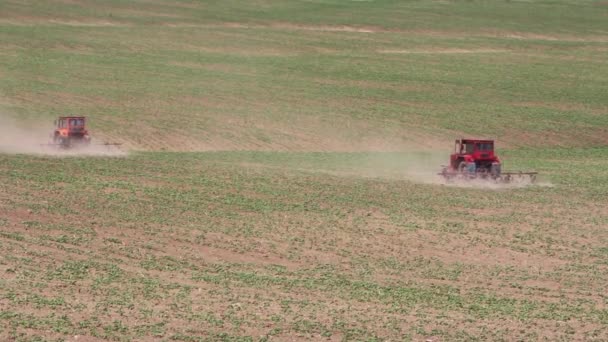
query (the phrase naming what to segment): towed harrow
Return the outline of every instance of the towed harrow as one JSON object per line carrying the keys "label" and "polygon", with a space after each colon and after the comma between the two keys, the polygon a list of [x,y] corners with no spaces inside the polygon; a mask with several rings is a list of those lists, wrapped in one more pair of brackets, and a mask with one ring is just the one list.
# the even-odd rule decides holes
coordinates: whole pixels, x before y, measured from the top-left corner
{"label": "towed harrow", "polygon": [[442,176],[447,182],[451,182],[461,180],[465,181],[478,179],[492,181],[499,183],[523,182],[527,181],[534,183],[539,172],[531,171],[512,171],[502,172],[495,174],[484,172],[475,172],[471,173],[466,171],[450,170],[450,167],[445,167],[438,175]]}

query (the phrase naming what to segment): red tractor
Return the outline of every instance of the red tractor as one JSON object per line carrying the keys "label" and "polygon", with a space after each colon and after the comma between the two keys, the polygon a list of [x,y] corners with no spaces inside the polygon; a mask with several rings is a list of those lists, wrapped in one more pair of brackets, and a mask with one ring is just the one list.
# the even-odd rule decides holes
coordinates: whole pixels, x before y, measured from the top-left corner
{"label": "red tractor", "polygon": [[478,178],[506,182],[510,182],[516,175],[520,178],[529,177],[532,182],[536,179],[537,172],[502,172],[501,161],[495,153],[493,140],[471,139],[461,139],[455,141],[454,153],[450,154],[450,162],[449,166],[444,167],[440,175],[449,181],[455,179],[474,179]]}
{"label": "red tractor", "polygon": [[76,146],[89,146],[91,139],[86,128],[86,118],[82,116],[67,116],[65,117],[59,117],[55,122],[55,128],[52,137],[53,144],[57,145],[63,148],[70,148]]}

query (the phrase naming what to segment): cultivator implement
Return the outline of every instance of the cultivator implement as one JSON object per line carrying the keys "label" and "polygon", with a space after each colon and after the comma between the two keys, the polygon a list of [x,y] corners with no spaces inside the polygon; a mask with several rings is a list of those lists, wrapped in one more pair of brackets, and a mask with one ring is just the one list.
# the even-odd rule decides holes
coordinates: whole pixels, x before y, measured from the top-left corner
{"label": "cultivator implement", "polygon": [[86,148],[92,146],[120,146],[123,144],[121,143],[79,143],[81,142],[75,143],[69,143],[61,142],[59,143],[52,143],[40,144],[42,148],[43,147],[62,149]]}
{"label": "cultivator implement", "polygon": [[522,183],[526,182],[531,183],[535,183],[538,173],[539,172],[529,171],[516,171],[500,172],[499,174],[495,174],[484,172],[471,172],[453,170],[449,170],[449,168],[444,168],[438,175],[442,176],[447,182],[481,180],[507,184],[508,183]]}

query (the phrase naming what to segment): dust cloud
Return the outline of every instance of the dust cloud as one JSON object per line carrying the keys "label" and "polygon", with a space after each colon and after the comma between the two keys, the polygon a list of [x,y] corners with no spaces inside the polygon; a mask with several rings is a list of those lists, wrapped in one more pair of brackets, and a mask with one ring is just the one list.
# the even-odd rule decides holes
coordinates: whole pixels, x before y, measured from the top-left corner
{"label": "dust cloud", "polygon": [[127,156],[126,152],[121,150],[116,146],[111,145],[107,146],[93,140],[89,146],[77,148],[63,149],[54,145],[49,145],[53,128],[52,124],[44,125],[40,125],[17,123],[17,121],[4,115],[0,114],[0,153],[9,154],[27,154],[57,156],[59,157],[66,156]]}
{"label": "dust cloud", "polygon": [[354,153],[349,157],[342,159],[337,156],[314,168],[310,168],[309,171],[322,172],[337,176],[376,178],[390,180],[404,180],[416,183],[466,188],[488,189],[493,190],[523,188],[533,186],[553,186],[548,182],[535,182],[528,177],[514,177],[508,184],[492,180],[476,179],[455,179],[448,181],[438,174],[449,159],[449,153],[427,150],[414,150],[406,152],[376,152]]}
{"label": "dust cloud", "polygon": [[[312,158],[298,158],[280,161],[278,167],[285,167],[295,170],[327,174],[342,177],[354,177],[375,178],[391,180],[403,180],[423,184],[427,184],[466,188],[492,189],[494,190],[520,188],[532,186],[553,186],[548,182],[533,182],[528,178],[515,178],[512,182],[504,183],[487,180],[475,179],[471,180],[459,179],[448,181],[438,174],[449,159],[449,153],[428,148],[424,149],[413,146],[395,146],[400,152],[380,152],[388,147],[386,143],[381,146],[367,146],[368,152],[323,152]],[[0,153],[11,154],[24,154],[45,155],[62,157],[67,156],[126,156],[128,153],[113,145],[105,145],[100,141],[93,140],[89,146],[78,148],[62,149],[57,146],[49,145],[53,128],[52,124],[42,125],[25,124],[0,114]]]}
{"label": "dust cloud", "polygon": [[416,153],[405,153],[401,156],[404,158],[404,166],[400,171],[403,178],[416,183],[439,185],[454,187],[468,188],[489,189],[495,190],[506,189],[523,188],[533,186],[553,186],[549,183],[543,182],[535,182],[532,178],[525,176],[521,177],[515,176],[508,182],[502,182],[490,179],[453,179],[448,181],[442,176],[438,174],[449,161],[449,154],[429,151],[425,153],[420,152]]}

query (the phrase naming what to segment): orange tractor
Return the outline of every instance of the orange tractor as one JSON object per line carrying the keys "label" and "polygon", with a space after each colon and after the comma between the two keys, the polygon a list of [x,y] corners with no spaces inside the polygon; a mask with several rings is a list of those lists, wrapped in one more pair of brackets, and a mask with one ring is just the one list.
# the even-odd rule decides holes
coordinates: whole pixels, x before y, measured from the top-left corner
{"label": "orange tractor", "polygon": [[[65,149],[80,147],[88,147],[91,143],[91,138],[86,127],[86,117],[82,116],[63,116],[54,121],[55,127],[51,136],[52,142],[48,145],[56,146]],[[119,143],[103,143],[99,145],[109,146],[110,145],[122,145]]]}
{"label": "orange tractor", "polygon": [[82,116],[67,116],[65,117],[59,117],[55,122],[55,128],[52,134],[52,144],[65,148],[69,148],[77,146],[89,146],[91,139],[86,128],[86,118]]}

